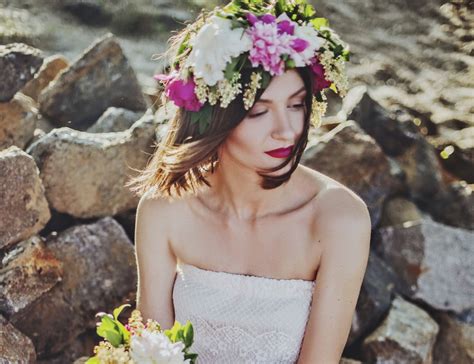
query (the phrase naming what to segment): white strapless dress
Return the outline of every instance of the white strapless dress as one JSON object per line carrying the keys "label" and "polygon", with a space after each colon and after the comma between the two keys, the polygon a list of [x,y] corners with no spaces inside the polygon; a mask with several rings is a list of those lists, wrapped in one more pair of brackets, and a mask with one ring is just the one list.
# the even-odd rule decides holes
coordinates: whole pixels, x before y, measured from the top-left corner
{"label": "white strapless dress", "polygon": [[174,284],[173,295],[175,319],[184,325],[188,319],[194,326],[194,341],[190,351],[198,354],[196,364],[257,363],[295,363],[298,358],[310,310],[315,281],[296,279],[279,279],[224,272],[211,271],[181,262],[177,267],[178,272]]}

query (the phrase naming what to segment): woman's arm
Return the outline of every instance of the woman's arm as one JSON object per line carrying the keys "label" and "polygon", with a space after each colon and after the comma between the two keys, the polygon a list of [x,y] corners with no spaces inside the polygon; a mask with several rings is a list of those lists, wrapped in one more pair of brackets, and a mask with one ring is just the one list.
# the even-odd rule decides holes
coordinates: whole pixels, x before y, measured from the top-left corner
{"label": "woman's arm", "polygon": [[370,246],[371,226],[370,216],[366,205],[359,197],[349,190],[337,188],[329,190],[319,199],[317,209],[317,230],[323,250],[320,265],[317,274],[310,314],[297,364],[338,364],[340,360],[349,335],[353,317],[360,290],[367,266]]}
{"label": "woman's arm", "polygon": [[174,312],[172,298],[172,291],[176,273],[176,258],[173,253],[168,239],[169,215],[168,201],[157,199],[148,199],[145,194],[140,200],[137,208],[135,230],[135,251],[138,274],[137,301],[137,309],[141,311],[145,323],[148,318],[158,321],[163,329],[170,329],[174,323]]}

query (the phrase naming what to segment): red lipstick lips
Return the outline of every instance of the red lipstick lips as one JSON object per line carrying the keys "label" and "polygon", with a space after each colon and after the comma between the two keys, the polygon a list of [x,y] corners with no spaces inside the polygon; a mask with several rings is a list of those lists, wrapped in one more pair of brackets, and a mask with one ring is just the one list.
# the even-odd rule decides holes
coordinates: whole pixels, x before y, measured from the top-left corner
{"label": "red lipstick lips", "polygon": [[292,146],[285,148],[281,148],[265,152],[267,154],[275,158],[287,158],[290,154],[292,150],[293,146],[292,144]]}

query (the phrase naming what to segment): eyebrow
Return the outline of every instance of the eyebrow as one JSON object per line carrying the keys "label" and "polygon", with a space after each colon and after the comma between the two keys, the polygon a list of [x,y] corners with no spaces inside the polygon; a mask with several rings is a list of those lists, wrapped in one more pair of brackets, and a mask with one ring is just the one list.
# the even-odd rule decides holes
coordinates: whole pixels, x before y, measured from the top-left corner
{"label": "eyebrow", "polygon": [[[292,94],[291,94],[289,98],[293,97],[299,94],[300,93],[304,90],[305,90],[305,86],[302,87],[298,90]],[[272,103],[272,100],[263,99],[259,99],[256,103],[258,102],[267,103]]]}

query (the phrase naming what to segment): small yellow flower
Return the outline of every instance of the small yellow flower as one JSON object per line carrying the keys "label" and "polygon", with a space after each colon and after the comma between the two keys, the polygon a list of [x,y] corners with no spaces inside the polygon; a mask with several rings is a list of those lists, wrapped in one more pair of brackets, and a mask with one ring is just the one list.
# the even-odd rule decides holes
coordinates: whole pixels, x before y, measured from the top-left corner
{"label": "small yellow flower", "polygon": [[[322,118],[324,115],[327,109],[327,103],[323,101],[324,102],[319,102],[314,95],[312,99],[311,118],[311,124],[316,128],[320,127],[322,122]],[[322,97],[325,98],[325,96]]]}
{"label": "small yellow flower", "polygon": [[249,84],[246,85],[248,86],[245,91],[243,99],[244,101],[244,106],[246,110],[250,109],[254,102],[257,89],[261,87],[261,82],[260,82],[262,78],[261,74],[257,72],[252,72],[251,76],[251,80]]}

